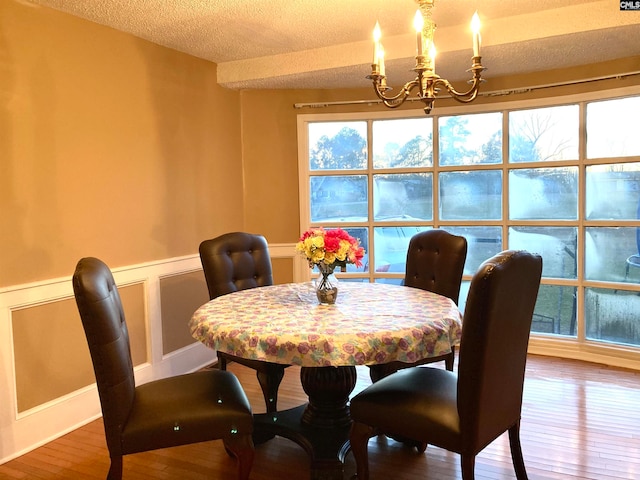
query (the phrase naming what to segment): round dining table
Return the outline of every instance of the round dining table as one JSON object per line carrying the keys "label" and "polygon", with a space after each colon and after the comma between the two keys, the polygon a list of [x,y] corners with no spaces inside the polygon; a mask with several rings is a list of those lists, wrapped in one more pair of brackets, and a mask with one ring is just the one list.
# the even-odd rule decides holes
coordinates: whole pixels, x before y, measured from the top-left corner
{"label": "round dining table", "polygon": [[319,304],[312,283],[292,283],[247,289],[218,297],[201,306],[191,317],[190,326],[192,336],[214,350],[251,360],[300,366],[301,383],[309,402],[294,409],[254,415],[256,433],[290,438],[301,446],[310,454],[311,480],[342,480],[344,459],[349,450],[348,431],[350,425],[349,398],[356,384],[356,366],[401,362],[409,364],[448,353],[459,343],[461,335],[461,313],[451,299],[420,289],[392,284],[340,281],[336,304]]}

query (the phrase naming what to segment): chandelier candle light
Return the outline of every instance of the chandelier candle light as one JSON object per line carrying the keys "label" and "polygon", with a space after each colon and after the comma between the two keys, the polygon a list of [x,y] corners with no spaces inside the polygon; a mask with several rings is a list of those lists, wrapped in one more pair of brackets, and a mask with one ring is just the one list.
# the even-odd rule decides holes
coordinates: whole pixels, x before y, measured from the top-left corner
{"label": "chandelier candle light", "polygon": [[434,43],[434,34],[436,26],[431,17],[435,0],[416,0],[419,7],[414,18],[414,27],[416,31],[417,50],[415,70],[417,76],[414,80],[405,84],[396,96],[385,96],[385,92],[392,88],[387,86],[384,59],[384,49],[381,43],[381,30],[377,21],[373,32],[374,44],[374,55],[371,75],[366,77],[372,80],[375,93],[382,101],[384,105],[390,108],[395,108],[401,105],[406,101],[412,90],[418,88],[417,98],[425,104],[424,110],[426,114],[430,113],[440,89],[444,88],[452,98],[462,103],[469,103],[476,98],[482,81],[481,74],[484,68],[481,64],[480,47],[480,22],[477,12],[473,15],[471,23],[473,35],[473,53],[471,70],[472,74],[471,85],[468,91],[462,92],[456,91],[449,81],[438,76],[435,72],[435,65],[436,51]]}

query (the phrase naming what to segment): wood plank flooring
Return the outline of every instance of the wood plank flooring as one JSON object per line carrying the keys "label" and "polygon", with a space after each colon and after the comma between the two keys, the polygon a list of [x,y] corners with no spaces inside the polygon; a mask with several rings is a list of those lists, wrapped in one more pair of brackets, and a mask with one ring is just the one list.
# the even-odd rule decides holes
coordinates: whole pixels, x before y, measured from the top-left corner
{"label": "wood plank flooring", "polygon": [[[640,479],[640,373],[575,361],[530,355],[527,369],[522,417],[522,446],[530,480],[554,480],[595,479],[599,480]],[[0,479],[105,479],[109,463],[102,424],[99,419],[29,453],[0,466]],[[235,477],[235,462],[225,453],[221,440],[127,456],[124,461],[124,480],[175,479],[180,480],[231,479]],[[431,446],[423,455],[384,437],[375,437],[369,442],[372,480],[448,480],[460,478],[459,456]],[[310,477],[306,454],[295,443],[276,437],[268,443],[258,446],[252,480],[305,480]],[[507,437],[503,435],[480,454],[476,461],[476,480],[514,480]],[[298,367],[289,367],[286,371],[279,395],[279,408],[286,409],[302,403],[306,397],[300,386]],[[232,363],[230,368],[240,379],[256,413],[265,411],[254,371]],[[355,393],[369,384],[368,369],[359,367]],[[353,458],[349,455],[345,469],[345,480],[355,473]]]}

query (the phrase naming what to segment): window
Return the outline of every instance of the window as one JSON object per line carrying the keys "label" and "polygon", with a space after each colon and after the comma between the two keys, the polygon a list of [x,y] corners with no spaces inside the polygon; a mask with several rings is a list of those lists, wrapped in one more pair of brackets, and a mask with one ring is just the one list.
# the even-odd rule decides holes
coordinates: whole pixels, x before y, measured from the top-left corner
{"label": "window", "polygon": [[543,256],[543,279],[535,310],[532,332],[576,341],[623,345],[631,348],[640,346],[640,182],[640,140],[635,126],[640,125],[640,97],[637,90],[615,98],[579,99],[570,103],[522,104],[489,112],[488,107],[466,108],[465,113],[424,116],[422,112],[358,114],[340,116],[304,115],[299,120],[301,186],[302,226],[342,227],[361,240],[367,252],[363,268],[349,267],[342,280],[402,283],[409,239],[424,229],[441,228],[466,237],[469,247],[460,299],[462,309],[470,278],[484,260],[505,249],[525,249]]}

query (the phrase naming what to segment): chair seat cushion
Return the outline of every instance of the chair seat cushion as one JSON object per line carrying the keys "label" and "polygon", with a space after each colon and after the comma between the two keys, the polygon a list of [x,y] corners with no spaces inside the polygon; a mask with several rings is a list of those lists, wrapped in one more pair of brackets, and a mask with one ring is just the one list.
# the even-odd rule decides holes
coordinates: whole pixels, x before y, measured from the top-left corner
{"label": "chair seat cushion", "polygon": [[122,449],[125,454],[184,444],[229,437],[234,432],[241,434],[253,433],[252,414],[250,404],[237,378],[230,372],[215,370],[207,370],[199,372],[162,379],[138,386],[135,392],[134,404],[127,422],[122,431]]}
{"label": "chair seat cushion", "polygon": [[401,370],[378,381],[365,389],[353,398],[350,405],[351,414],[353,421],[370,425],[374,425],[387,435],[407,437],[414,440],[427,442],[452,451],[458,451],[460,447],[460,422],[457,407],[457,374],[446,370],[429,367],[414,367]]}

